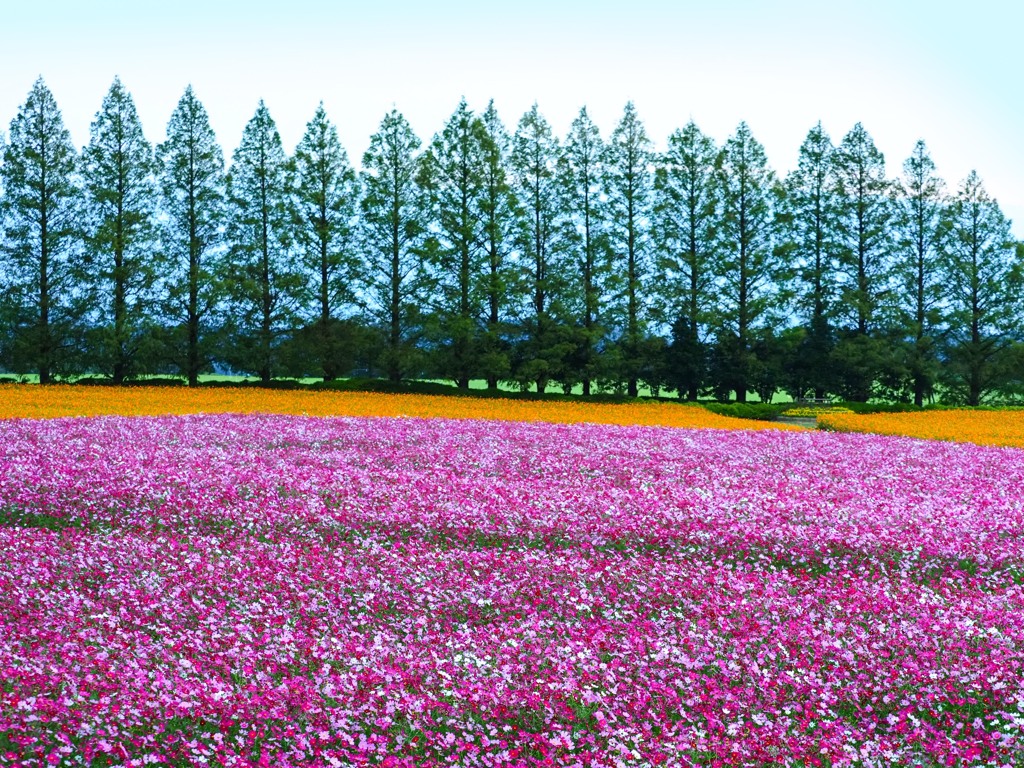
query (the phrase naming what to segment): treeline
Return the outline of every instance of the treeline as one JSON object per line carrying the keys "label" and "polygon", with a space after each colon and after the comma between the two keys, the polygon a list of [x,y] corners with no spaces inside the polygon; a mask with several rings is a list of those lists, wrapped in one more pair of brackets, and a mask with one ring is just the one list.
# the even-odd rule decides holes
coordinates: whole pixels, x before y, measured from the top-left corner
{"label": "treeline", "polygon": [[287,154],[268,109],[261,101],[228,165],[199,100],[189,87],[170,116],[165,141],[154,148],[146,139],[129,92],[115,79],[93,121],[88,146],[76,151],[53,96],[40,78],[10,125],[0,168],[1,367],[48,381],[89,371],[105,373],[116,383],[147,373],[180,373],[193,385],[204,371],[231,370],[261,377],[369,375],[444,378],[468,388],[471,378],[531,386],[636,393],[641,385],[677,391],[683,398],[771,396],[780,389],[797,396],[931,400],[976,404],[988,398],[1012,399],[1024,390],[1021,289],[1024,245],[1011,240],[1009,224],[974,172],[947,191],[923,142],[917,142],[897,179],[887,175],[883,156],[859,123],[836,144],[818,123],[801,144],[797,169],[778,178],[745,122],[719,147],[692,122],[669,136],[665,153],[657,153],[631,103],[610,135],[604,138],[583,108],[564,138],[558,138],[535,105],[509,132],[491,103],[478,115],[463,102],[426,146],[396,109],[386,115],[356,171],[321,104],[293,153]]}

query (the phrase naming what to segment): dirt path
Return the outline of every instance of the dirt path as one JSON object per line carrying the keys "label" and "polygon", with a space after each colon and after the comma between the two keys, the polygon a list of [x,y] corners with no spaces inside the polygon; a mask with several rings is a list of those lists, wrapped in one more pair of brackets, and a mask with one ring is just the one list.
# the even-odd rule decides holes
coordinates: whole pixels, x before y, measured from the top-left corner
{"label": "dirt path", "polygon": [[802,427],[806,429],[817,429],[817,419],[813,417],[795,417],[779,416],[777,422],[790,424]]}

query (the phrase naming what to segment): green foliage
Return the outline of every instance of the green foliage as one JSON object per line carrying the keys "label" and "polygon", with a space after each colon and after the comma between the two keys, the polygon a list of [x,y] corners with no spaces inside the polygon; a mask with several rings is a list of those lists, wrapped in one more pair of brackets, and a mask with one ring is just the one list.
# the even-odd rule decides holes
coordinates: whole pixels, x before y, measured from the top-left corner
{"label": "green foliage", "polygon": [[558,323],[548,322],[538,331],[535,320],[531,318],[524,323],[524,336],[511,350],[511,379],[525,392],[534,383],[538,391],[543,393],[549,384],[560,383],[569,388],[578,381],[578,372],[572,369],[572,356],[578,349],[578,343],[575,338],[576,328]]}
{"label": "green foliage", "polygon": [[756,330],[771,324],[778,307],[778,289],[782,275],[782,263],[774,247],[775,177],[768,165],[763,146],[753,137],[746,123],[741,123],[735,134],[728,139],[719,160],[718,173],[722,191],[721,260],[718,266],[719,284],[719,325],[712,366],[714,385],[718,392],[735,391],[738,400],[745,400],[754,374],[752,346]]}
{"label": "green foliage", "polygon": [[737,418],[764,421],[772,421],[785,411],[786,406],[779,404],[757,403],[730,403],[701,401],[700,405],[706,409],[719,415]]}
{"label": "green foliage", "polygon": [[708,368],[709,390],[713,397],[720,401],[728,401],[735,391],[738,400],[740,388],[744,393],[742,400],[746,399],[747,384],[745,377],[748,371],[750,356],[742,347],[737,336],[723,329],[716,331],[716,337],[708,355]]}
{"label": "green foliage", "polygon": [[302,314],[311,319],[317,330],[303,347],[317,359],[316,373],[327,381],[348,371],[343,362],[347,355],[341,351],[347,345],[337,340],[337,317],[357,303],[359,256],[357,237],[358,179],[339,140],[336,127],[328,120],[322,102],[307,127],[292,159],[292,224],[298,250],[299,267],[303,275]]}
{"label": "green foliage", "polygon": [[90,347],[94,352],[93,366],[110,373],[114,382],[119,384],[146,366],[143,361],[155,351],[152,335],[153,316],[149,308],[156,298],[155,287],[161,265],[156,248],[155,212],[157,203],[156,164],[152,149],[144,136],[133,100],[118,78],[114,79],[90,128],[90,141],[83,154],[83,172],[87,197],[86,210],[88,281],[91,308]]}
{"label": "green foliage", "polygon": [[[329,381],[358,369],[367,370],[375,366],[382,339],[379,331],[352,320],[330,318],[325,322],[317,319],[287,335],[281,342],[278,352],[280,367],[285,375],[298,378],[314,377]],[[323,374],[327,370],[337,374],[327,377]]]}
{"label": "green foliage", "polygon": [[[841,294],[841,306],[850,308],[845,321],[858,335],[867,335],[872,328],[890,266],[890,223],[892,215],[891,186],[885,175],[884,157],[862,125],[858,122],[844,138],[835,155],[839,209],[839,267],[846,278]],[[870,384],[869,380],[857,394],[859,399],[868,399]]]}
{"label": "green foliage", "polygon": [[669,138],[667,152],[661,157],[655,173],[652,232],[654,249],[658,259],[656,267],[662,281],[654,297],[661,320],[672,325],[672,341],[668,348],[665,372],[668,384],[690,400],[696,400],[706,380],[707,336],[716,319],[712,310],[714,306],[717,232],[720,209],[720,190],[716,173],[718,153],[713,140],[702,133],[692,120],[680,131],[675,131]]}
{"label": "green foliage", "polygon": [[995,368],[994,377],[999,383],[998,390],[989,398],[993,401],[1014,404],[1024,403],[1024,342],[1018,341],[1010,341],[1000,352],[993,362]]}
{"label": "green foliage", "polygon": [[262,99],[255,113],[245,127],[240,145],[235,152],[227,183],[229,210],[230,267],[224,278],[229,282],[232,311],[228,327],[231,338],[230,363],[242,370],[254,371],[264,383],[270,382],[278,362],[278,348],[281,340],[294,325],[304,281],[291,249],[293,236],[289,197],[292,185],[289,166],[276,125]]}
{"label": "green foliage", "polygon": [[835,147],[819,123],[807,134],[796,169],[778,184],[759,145],[743,123],[721,150],[691,122],[670,136],[666,153],[657,157],[631,103],[606,144],[584,107],[562,146],[535,104],[510,138],[491,103],[479,117],[463,101],[424,153],[407,120],[394,110],[384,118],[356,175],[321,104],[290,160],[263,103],[246,127],[229,176],[205,111],[189,87],[178,103],[154,162],[128,91],[115,79],[97,115],[83,161],[79,163],[52,96],[39,79],[12,123],[0,173],[0,370],[47,381],[81,375],[120,381],[180,371],[193,385],[212,368],[257,372],[265,384],[282,374],[330,379],[358,371],[392,379],[432,376],[462,385],[483,377],[492,391],[509,381],[523,389],[626,393],[671,389],[686,398],[804,396],[966,404],[1024,401],[1020,287],[1024,277],[1024,243],[1012,242],[1008,222],[973,173],[950,199],[923,142],[916,144],[898,185],[886,179],[884,159],[860,123]]}
{"label": "green foliage", "polygon": [[308,385],[313,389],[325,389],[339,391],[375,392],[401,394],[406,393],[482,398],[514,399],[516,400],[573,402],[580,401],[600,403],[622,403],[631,402],[636,399],[621,395],[606,393],[583,396],[552,392],[539,393],[522,390],[518,391],[482,389],[474,389],[466,390],[451,384],[430,381],[402,380],[395,382],[390,380],[373,378],[351,378]]}
{"label": "green foliage", "polygon": [[224,263],[220,257],[223,244],[222,228],[225,218],[225,178],[223,154],[210,125],[206,111],[189,86],[175,108],[167,127],[167,140],[156,149],[162,210],[166,216],[162,226],[161,241],[166,260],[161,286],[163,292],[162,311],[167,324],[159,338],[163,345],[162,356],[172,361],[192,385],[197,385],[199,373],[209,367],[217,339],[215,331],[217,307],[225,294]]}
{"label": "green foliage", "polygon": [[509,181],[509,166],[510,138],[496,110],[492,99],[481,118],[484,128],[484,181],[480,204],[480,214],[483,221],[483,244],[486,262],[486,273],[482,288],[485,313],[485,327],[480,340],[478,352],[481,373],[486,377],[489,389],[497,390],[499,381],[508,377],[511,367],[508,338],[510,324],[509,310],[514,300],[516,281],[513,263],[510,258],[520,223],[518,204]]}
{"label": "green foliage", "polygon": [[791,371],[795,369],[804,336],[801,328],[787,329],[777,334],[772,328],[763,328],[756,333],[751,350],[753,358],[750,368],[750,385],[762,402],[770,403],[778,390],[792,387]]}
{"label": "green foliage", "polygon": [[520,119],[512,144],[510,164],[513,187],[521,206],[520,251],[522,255],[520,279],[525,300],[520,308],[524,338],[517,360],[513,358],[513,376],[520,382],[533,381],[539,392],[543,392],[560,365],[557,356],[565,350],[563,339],[555,337],[557,310],[556,300],[560,300],[565,272],[561,267],[560,219],[563,215],[555,179],[559,150],[558,141],[535,103]]}
{"label": "green foliage", "polygon": [[82,194],[77,182],[78,158],[52,93],[40,78],[36,81],[12,122],[0,169],[0,234],[0,286],[5,296],[0,305],[0,323],[7,332],[0,339],[0,353],[3,363],[15,371],[37,371],[41,383],[48,383],[54,375],[73,373],[85,304],[80,288],[83,278],[79,233]]}
{"label": "green foliage", "polygon": [[845,408],[857,414],[889,413],[912,412],[922,410],[921,408],[911,403],[905,402],[893,403],[842,401],[830,402],[830,406]]}
{"label": "green foliage", "polygon": [[845,137],[835,153],[838,201],[838,269],[842,277],[838,307],[847,310],[837,316],[839,331],[836,346],[830,357],[836,374],[836,390],[850,400],[866,401],[872,396],[874,383],[889,364],[890,349],[877,333],[881,321],[879,313],[891,273],[891,223],[893,212],[890,182],[886,179],[884,158],[863,126],[859,122]]}
{"label": "green foliage", "polygon": [[939,367],[939,346],[937,342],[943,331],[944,277],[941,258],[941,219],[943,208],[943,183],[936,173],[934,164],[924,142],[918,140],[912,154],[904,163],[900,198],[896,208],[895,230],[897,241],[894,268],[897,289],[894,303],[896,327],[902,330],[904,337],[897,351],[910,379],[914,402],[919,406],[932,394]]}
{"label": "green foliage", "polygon": [[396,109],[384,116],[377,133],[371,137],[370,146],[363,158],[362,184],[364,192],[361,202],[362,224],[361,236],[364,258],[361,283],[366,293],[366,308],[371,318],[384,332],[385,344],[381,356],[381,364],[390,380],[398,382],[418,365],[416,344],[417,322],[425,299],[426,285],[423,267],[424,239],[427,228],[427,201],[417,181],[419,160],[416,154],[421,144],[408,122]]}
{"label": "green foliage", "polygon": [[653,159],[652,144],[632,102],[628,102],[620,121],[612,132],[607,149],[605,192],[607,196],[609,245],[613,255],[613,273],[620,277],[612,305],[618,332],[616,342],[621,347],[622,376],[626,379],[628,394],[636,397],[644,359],[640,347],[647,330],[650,285],[652,281],[649,238],[645,222],[650,218],[651,190],[653,181],[649,168]]}
{"label": "green foliage", "polygon": [[836,191],[835,147],[819,122],[808,134],[800,148],[797,168],[787,177],[779,219],[787,240],[783,248],[786,258],[791,264],[792,307],[798,314],[805,332],[788,377],[787,388],[798,393],[813,391],[818,397],[836,388],[830,357],[835,343],[834,324],[839,277],[837,260],[840,198]]}
{"label": "green foliage", "polygon": [[427,251],[431,290],[429,299],[436,318],[435,339],[440,353],[437,357],[443,377],[454,379],[464,390],[480,372],[477,351],[483,333],[477,322],[482,315],[490,274],[487,268],[486,229],[489,214],[487,172],[489,134],[485,123],[473,114],[463,99],[440,133],[435,136],[421,163],[419,180],[427,194],[431,217],[436,223]]}
{"label": "green foliage", "polygon": [[583,387],[584,394],[590,394],[593,381],[602,375],[599,347],[603,346],[607,310],[605,298],[613,269],[608,239],[608,206],[603,198],[606,150],[597,127],[584,107],[573,122],[558,161],[558,181],[561,203],[565,216],[562,222],[567,260],[572,270],[566,281],[564,301],[568,315],[573,318],[576,330],[570,365]]}
{"label": "green foliage", "polygon": [[632,370],[636,371],[640,381],[650,389],[653,397],[659,397],[661,389],[665,386],[667,342],[659,336],[648,333],[641,338],[634,349],[634,360]]}
{"label": "green foliage", "polygon": [[82,521],[72,517],[63,517],[51,515],[45,513],[11,507],[0,507],[0,528],[7,527],[39,528],[54,531],[59,531],[70,528],[83,528]]}
{"label": "green foliage", "polygon": [[850,330],[841,335],[831,355],[831,359],[836,380],[836,393],[846,400],[861,402],[866,402],[874,393],[874,385],[891,361],[892,348],[884,339]]}
{"label": "green foliage", "polygon": [[1012,257],[1016,244],[1011,241],[1008,222],[992,199],[988,196],[978,175],[973,170],[961,185],[942,222],[945,268],[944,291],[950,304],[947,350],[948,361],[943,373],[943,382],[954,401],[976,406],[1000,385],[998,361],[1019,321],[1021,307],[1019,292],[1024,280],[1023,265]]}
{"label": "green foliage", "polygon": [[694,324],[685,316],[680,316],[672,324],[672,338],[664,352],[662,374],[662,383],[669,388],[676,390],[680,397],[695,401],[706,377],[707,365],[707,351],[695,332]]}

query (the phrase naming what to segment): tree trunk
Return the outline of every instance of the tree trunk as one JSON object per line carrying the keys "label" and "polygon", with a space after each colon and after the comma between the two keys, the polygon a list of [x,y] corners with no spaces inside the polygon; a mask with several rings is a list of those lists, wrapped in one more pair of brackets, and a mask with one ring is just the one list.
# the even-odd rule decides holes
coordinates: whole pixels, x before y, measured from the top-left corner
{"label": "tree trunk", "polygon": [[628,192],[628,236],[627,249],[628,253],[627,268],[627,318],[628,353],[629,357],[627,391],[628,396],[636,398],[638,394],[637,359],[639,343],[638,299],[637,295],[638,271],[636,248],[636,216],[634,207],[633,168],[630,167],[630,188]]}
{"label": "tree trunk", "polygon": [[114,333],[115,359],[113,369],[113,384],[122,385],[127,375],[127,358],[125,343],[127,316],[126,275],[124,245],[124,229],[123,212],[124,190],[119,180],[118,199],[118,208],[116,222],[114,252]]}
{"label": "tree trunk", "polygon": [[593,331],[596,320],[596,288],[594,284],[594,261],[590,215],[590,178],[588,174],[584,181],[584,345],[582,358],[584,367],[582,382],[582,392],[584,396],[591,396],[591,380],[588,374],[592,367],[593,345]]}
{"label": "tree trunk", "polygon": [[197,220],[193,190],[194,182],[190,175],[189,184],[189,293],[188,300],[186,368],[189,387],[194,387],[198,385],[198,377],[200,365],[199,348],[199,321],[198,302],[200,257],[197,234]]}
{"label": "tree trunk", "polygon": [[[490,256],[490,281],[488,295],[489,312],[488,323],[488,346],[493,352],[497,337],[499,318],[498,274],[498,264],[497,249],[492,245]],[[491,391],[498,391],[498,376],[488,373],[487,378],[487,388]]]}
{"label": "tree trunk", "polygon": [[47,212],[44,204],[41,219],[40,287],[39,358],[39,384],[50,384],[51,350],[49,315],[50,298],[49,293],[49,256],[47,226]]}
{"label": "tree trunk", "polygon": [[113,382],[116,386],[123,384],[126,373],[124,342],[126,306],[123,257],[123,253],[120,247],[116,245],[115,256],[114,283],[114,347]]}
{"label": "tree trunk", "polygon": [[264,185],[264,202],[262,214],[262,246],[261,277],[262,302],[260,344],[260,365],[259,376],[262,384],[267,384],[271,383],[271,334],[272,330],[271,319],[272,308],[271,299],[269,241],[269,215],[266,202],[266,190]]}
{"label": "tree trunk", "polygon": [[395,172],[391,219],[392,229],[391,290],[390,307],[389,357],[387,364],[389,380],[394,383],[400,382],[402,377],[402,368],[400,360],[401,334],[401,294],[400,290],[401,272],[400,256],[401,252],[399,185],[396,168]]}

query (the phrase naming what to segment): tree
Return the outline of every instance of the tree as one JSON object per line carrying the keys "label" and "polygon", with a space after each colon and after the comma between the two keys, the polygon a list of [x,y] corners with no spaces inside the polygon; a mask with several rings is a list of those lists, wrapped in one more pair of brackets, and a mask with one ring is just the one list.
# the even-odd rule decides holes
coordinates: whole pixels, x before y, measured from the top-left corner
{"label": "tree", "polygon": [[479,337],[478,321],[482,312],[481,299],[486,287],[487,277],[485,244],[487,219],[484,214],[487,166],[486,150],[487,134],[485,124],[472,113],[463,99],[440,133],[435,136],[422,162],[421,181],[429,199],[431,217],[435,223],[430,254],[433,293],[438,310],[445,362],[442,367],[445,377],[450,376],[461,389],[468,389],[470,381],[479,371],[477,354]]}
{"label": "tree", "polygon": [[0,230],[3,234],[0,268],[3,278],[5,317],[0,319],[12,329],[10,364],[20,370],[36,369],[41,384],[51,383],[53,375],[64,366],[83,308],[75,287],[80,275],[80,253],[77,227],[81,193],[76,175],[77,155],[53,95],[39,77],[10,125],[9,144],[5,147],[0,175],[3,194],[0,198]]}
{"label": "tree", "polygon": [[840,204],[839,216],[841,289],[842,304],[851,309],[842,345],[850,347],[837,355],[842,362],[843,394],[852,400],[865,401],[870,397],[872,385],[886,353],[875,333],[876,312],[887,290],[890,253],[891,187],[885,176],[884,157],[861,124],[857,123],[840,144],[835,156]]}
{"label": "tree", "polygon": [[800,350],[795,361],[801,370],[800,380],[813,390],[815,398],[824,398],[826,391],[834,389],[831,354],[834,343],[833,318],[837,293],[837,267],[839,199],[836,193],[835,150],[829,137],[819,122],[808,134],[800,148],[798,166],[786,179],[783,209],[780,219],[785,229],[788,257],[794,268],[796,301],[795,308],[803,321],[806,331],[799,344]]}
{"label": "tree", "polygon": [[162,225],[162,245],[167,258],[165,278],[165,310],[172,323],[172,353],[191,387],[197,385],[200,371],[209,364],[212,344],[210,322],[224,293],[219,273],[223,266],[217,259],[222,242],[225,211],[225,183],[223,154],[210,125],[206,110],[189,85],[173,112],[167,127],[167,140],[157,147],[162,208],[165,218]]}
{"label": "tree", "polygon": [[563,210],[565,215],[567,255],[574,267],[575,295],[579,297],[576,314],[580,328],[579,343],[574,362],[580,376],[584,395],[591,395],[592,380],[600,373],[600,359],[597,350],[603,335],[601,322],[602,300],[611,267],[608,250],[606,213],[602,198],[605,169],[605,146],[598,129],[584,107],[573,122],[558,163],[558,177]]}
{"label": "tree", "polygon": [[511,164],[515,190],[523,208],[524,218],[521,249],[524,259],[524,275],[528,288],[530,306],[525,323],[527,337],[518,374],[521,381],[532,380],[540,393],[545,391],[548,381],[560,371],[564,349],[556,331],[552,303],[558,292],[560,277],[556,262],[558,251],[557,233],[561,211],[555,177],[559,149],[550,127],[535,104],[520,120],[514,137]]}
{"label": "tree", "polygon": [[652,145],[632,102],[628,102],[619,123],[609,139],[606,187],[608,198],[611,248],[620,264],[623,279],[622,300],[623,331],[622,340],[624,369],[628,396],[637,397],[639,370],[642,364],[641,343],[646,333],[647,293],[649,277],[647,226],[650,219]]}
{"label": "tree", "polygon": [[750,381],[761,402],[770,403],[779,388],[789,388],[794,384],[795,363],[796,356],[800,354],[799,347],[806,333],[805,329],[794,327],[786,328],[780,332],[771,326],[763,326],[756,331],[752,347],[753,359]]}
{"label": "tree", "polygon": [[718,152],[713,140],[702,133],[691,120],[682,130],[677,130],[669,137],[667,150],[660,159],[654,181],[654,222],[653,229],[655,250],[659,255],[658,272],[663,278],[662,289],[666,312],[671,319],[672,343],[669,348],[673,381],[669,385],[676,388],[680,398],[696,401],[706,378],[707,338],[708,330],[714,320],[713,313],[717,225],[721,203],[716,171]]}
{"label": "tree", "polygon": [[908,366],[913,385],[914,404],[921,406],[930,393],[937,374],[938,359],[937,354],[942,314],[940,310],[944,289],[942,267],[939,258],[940,223],[944,196],[942,180],[936,175],[935,166],[924,142],[919,140],[909,158],[904,162],[901,195],[896,213],[897,247],[894,266],[897,290],[895,300],[898,329],[909,335]]}
{"label": "tree", "polygon": [[671,326],[671,339],[665,350],[664,371],[664,384],[676,391],[680,398],[685,397],[695,401],[707,376],[708,351],[702,343],[689,318],[685,313],[678,313]]}
{"label": "tree", "polygon": [[345,342],[340,332],[345,326],[338,324],[343,307],[354,305],[357,300],[354,277],[358,274],[359,262],[356,239],[356,225],[359,194],[358,179],[339,140],[336,127],[329,121],[321,101],[296,150],[294,157],[293,218],[295,239],[298,246],[299,265],[304,274],[306,285],[314,288],[312,301],[303,300],[303,309],[312,315],[314,331],[301,337],[312,343],[313,356],[324,380],[328,381],[343,373],[341,357],[352,358],[342,353]]}
{"label": "tree", "polygon": [[484,177],[480,213],[483,223],[483,245],[486,256],[487,277],[484,291],[486,311],[486,327],[481,344],[480,365],[490,390],[497,390],[499,379],[507,377],[510,371],[510,362],[504,337],[512,280],[509,255],[514,246],[519,219],[518,206],[509,181],[507,168],[510,149],[510,139],[491,100],[482,117],[485,134],[483,143]]}
{"label": "tree", "polygon": [[244,129],[240,145],[234,153],[228,179],[230,264],[228,278],[231,282],[234,317],[231,326],[235,336],[234,363],[243,369],[255,371],[263,383],[271,382],[278,355],[278,347],[283,337],[293,327],[303,280],[291,251],[292,222],[289,209],[289,196],[292,188],[288,162],[275,123],[262,99],[255,113]]}
{"label": "tree", "polygon": [[1010,341],[1010,333],[1016,326],[1020,306],[1018,294],[1022,284],[1022,263],[1014,257],[1015,245],[1010,236],[1009,223],[994,200],[989,197],[978,174],[972,171],[962,184],[944,216],[942,225],[945,274],[944,289],[950,303],[948,316],[950,337],[947,383],[969,405],[978,405],[989,391],[997,386],[995,360]]}
{"label": "tree", "polygon": [[153,325],[152,306],[157,275],[155,213],[157,189],[155,180],[156,166],[152,148],[145,138],[132,97],[116,77],[90,128],[90,141],[83,154],[85,184],[87,195],[88,256],[92,265],[91,280],[97,337],[97,362],[112,375],[113,382],[118,385],[136,372],[139,354]]}
{"label": "tree", "polygon": [[746,123],[741,123],[736,133],[727,140],[719,161],[719,182],[722,190],[721,251],[722,258],[718,283],[720,294],[720,325],[717,346],[721,360],[719,369],[731,378],[726,389],[735,391],[737,400],[744,403],[751,383],[754,332],[770,322],[777,303],[777,287],[780,283],[782,267],[774,250],[774,211],[775,177],[768,165],[763,147],[752,135]]}
{"label": "tree", "polygon": [[364,280],[369,310],[385,329],[384,366],[390,381],[398,382],[412,369],[415,350],[415,335],[424,289],[422,262],[427,207],[423,192],[417,183],[418,161],[416,153],[421,143],[404,116],[393,109],[382,121],[379,130],[371,138],[370,146],[363,158],[363,197],[361,203],[366,274]]}

